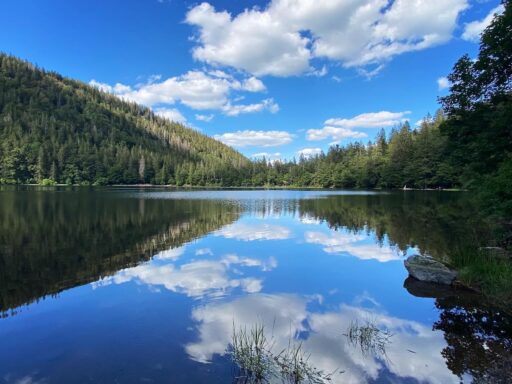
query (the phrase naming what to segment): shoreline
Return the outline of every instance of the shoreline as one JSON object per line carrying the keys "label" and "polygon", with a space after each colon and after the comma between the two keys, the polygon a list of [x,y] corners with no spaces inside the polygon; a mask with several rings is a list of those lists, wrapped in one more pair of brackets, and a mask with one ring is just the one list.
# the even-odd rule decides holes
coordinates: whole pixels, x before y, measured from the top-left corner
{"label": "shoreline", "polygon": [[439,189],[429,188],[422,189],[420,188],[409,188],[405,189],[399,188],[370,188],[366,189],[354,188],[325,188],[317,186],[206,186],[184,185],[180,186],[172,185],[142,184],[120,184],[102,185],[62,184],[47,185],[37,184],[0,184],[0,188],[8,186],[13,187],[19,186],[28,187],[42,187],[46,188],[50,187],[89,188],[160,188],[180,190],[311,190],[334,191],[380,191],[384,192],[397,191],[407,192],[411,191],[415,192],[420,191],[427,192],[468,192],[468,189],[454,188]]}

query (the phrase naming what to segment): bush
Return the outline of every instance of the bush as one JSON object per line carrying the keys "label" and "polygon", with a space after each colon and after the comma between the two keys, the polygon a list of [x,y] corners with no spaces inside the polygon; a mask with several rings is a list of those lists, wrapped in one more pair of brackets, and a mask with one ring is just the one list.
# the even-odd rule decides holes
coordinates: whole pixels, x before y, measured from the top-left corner
{"label": "bush", "polygon": [[93,186],[104,186],[109,184],[109,180],[105,177],[99,177],[94,181]]}
{"label": "bush", "polygon": [[16,184],[16,180],[12,179],[2,178],[0,178],[0,185],[12,185]]}
{"label": "bush", "polygon": [[39,184],[43,186],[53,186],[57,184],[58,183],[54,180],[50,179],[43,179]]}

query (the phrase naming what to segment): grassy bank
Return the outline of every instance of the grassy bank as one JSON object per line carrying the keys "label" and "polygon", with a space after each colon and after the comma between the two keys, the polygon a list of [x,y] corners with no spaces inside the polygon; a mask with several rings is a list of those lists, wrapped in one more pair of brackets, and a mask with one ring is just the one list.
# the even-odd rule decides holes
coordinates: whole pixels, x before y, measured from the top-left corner
{"label": "grassy bank", "polygon": [[462,247],[455,250],[451,257],[451,264],[459,273],[459,279],[463,284],[475,289],[494,301],[496,301],[510,309],[512,308],[512,260],[508,257],[504,255],[499,255],[500,252],[487,251],[472,247]]}

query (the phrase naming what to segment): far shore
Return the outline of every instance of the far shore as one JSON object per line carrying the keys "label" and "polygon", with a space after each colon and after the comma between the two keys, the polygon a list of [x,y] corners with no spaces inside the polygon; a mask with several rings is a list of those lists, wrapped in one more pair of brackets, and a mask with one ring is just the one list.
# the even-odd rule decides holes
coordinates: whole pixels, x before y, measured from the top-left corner
{"label": "far shore", "polygon": [[18,186],[41,187],[59,187],[114,188],[156,188],[179,189],[215,190],[312,190],[335,191],[380,191],[384,192],[389,191],[401,191],[405,192],[412,191],[427,191],[450,192],[467,192],[467,189],[451,188],[441,189],[433,188],[409,188],[405,189],[401,188],[394,188],[390,189],[380,188],[367,189],[347,188],[326,188],[315,186],[202,186],[184,185],[180,186],[172,185],[140,184],[117,184],[99,185],[67,184],[55,184],[51,185],[33,184],[0,184],[0,187],[5,186]]}

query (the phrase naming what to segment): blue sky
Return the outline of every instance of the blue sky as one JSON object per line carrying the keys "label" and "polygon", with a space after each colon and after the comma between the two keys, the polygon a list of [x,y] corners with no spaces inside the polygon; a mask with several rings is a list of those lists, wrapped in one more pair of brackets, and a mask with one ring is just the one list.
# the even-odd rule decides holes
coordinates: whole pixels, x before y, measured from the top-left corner
{"label": "blue sky", "polygon": [[3,0],[0,16],[0,50],[33,62],[40,66],[89,83],[127,99],[147,105],[168,118],[180,121],[229,144],[248,156],[264,153],[283,158],[326,151],[330,144],[373,139],[379,128],[390,129],[406,119],[414,126],[417,121],[438,108],[437,97],[446,93],[447,83],[441,79],[448,74],[456,60],[464,53],[477,54],[479,33],[499,8],[499,0],[276,0],[271,1],[233,0],[201,2],[170,0],[39,0]]}

